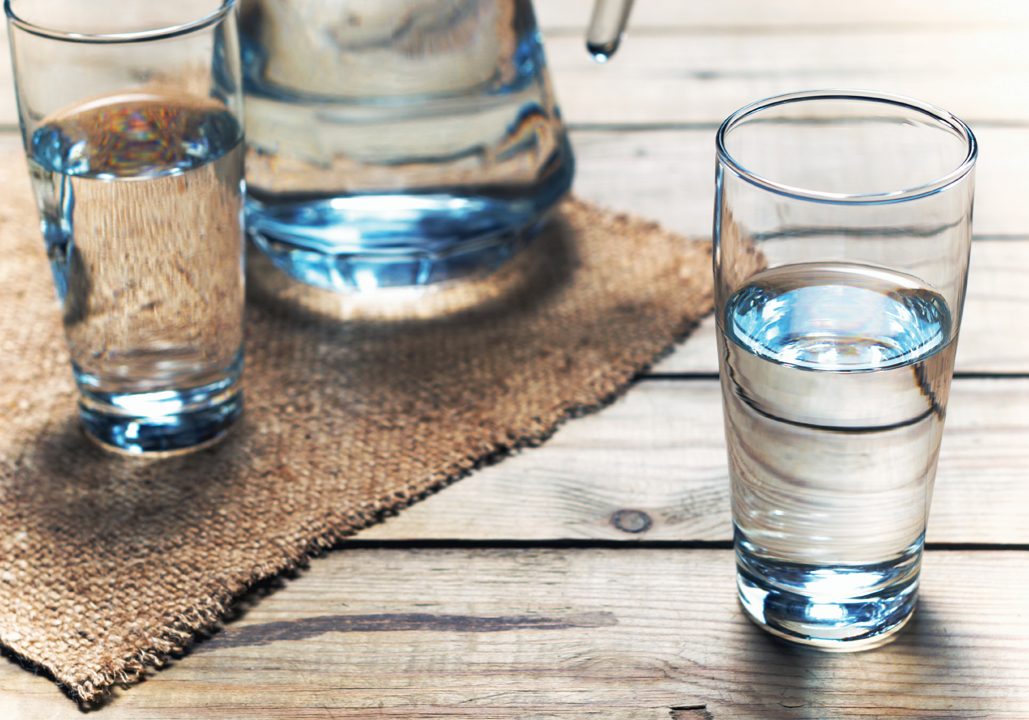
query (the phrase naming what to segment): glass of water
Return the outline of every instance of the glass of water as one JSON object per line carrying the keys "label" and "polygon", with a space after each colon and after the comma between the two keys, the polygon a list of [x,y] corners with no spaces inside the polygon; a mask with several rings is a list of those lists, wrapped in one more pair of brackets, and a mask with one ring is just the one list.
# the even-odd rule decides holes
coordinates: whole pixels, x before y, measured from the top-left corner
{"label": "glass of water", "polygon": [[722,389],[731,483],[739,597],[749,618],[774,635],[827,650],[857,650],[884,644],[909,620],[915,605],[924,537],[960,325],[970,250],[976,141],[969,128],[951,113],[914,100],[870,92],[826,91],[782,95],[747,106],[730,115],[717,132],[714,271]]}
{"label": "glass of water", "polygon": [[5,0],[22,134],[46,249],[60,302],[73,371],[80,393],[80,415],[89,436],[108,448],[134,453],[181,451],[218,440],[241,413],[242,325],[244,298],[242,210],[243,206],[242,98],[234,0],[179,0],[173,3],[117,0]]}

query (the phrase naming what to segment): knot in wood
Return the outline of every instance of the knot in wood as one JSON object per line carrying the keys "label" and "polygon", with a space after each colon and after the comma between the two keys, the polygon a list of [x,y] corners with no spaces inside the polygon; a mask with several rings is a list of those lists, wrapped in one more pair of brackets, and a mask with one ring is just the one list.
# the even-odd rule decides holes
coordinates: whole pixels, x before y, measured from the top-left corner
{"label": "knot in wood", "polygon": [[625,532],[635,534],[642,533],[650,529],[653,523],[651,517],[645,512],[633,509],[621,509],[612,514],[611,518],[611,522],[614,527]]}

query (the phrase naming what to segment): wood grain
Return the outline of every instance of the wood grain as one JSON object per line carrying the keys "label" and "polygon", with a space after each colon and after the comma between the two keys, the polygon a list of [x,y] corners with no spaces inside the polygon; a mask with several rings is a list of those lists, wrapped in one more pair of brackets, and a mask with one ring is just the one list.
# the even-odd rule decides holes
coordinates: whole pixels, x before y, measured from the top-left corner
{"label": "wood grain", "polygon": [[[359,535],[365,539],[496,539],[539,540],[570,539],[702,541],[730,541],[729,493],[719,387],[714,380],[676,381],[644,381],[606,411],[567,424],[547,444],[490,467]],[[952,391],[928,533],[929,543],[1029,543],[1029,454],[1025,450],[1029,429],[1029,380],[956,380]]]}
{"label": "wood grain", "polygon": [[[586,198],[613,208],[625,209],[660,222],[671,229],[687,234],[709,236],[711,231],[714,191],[715,127],[662,129],[626,128],[613,130],[584,128],[574,129],[571,134],[577,161],[575,191]],[[1024,191],[1019,178],[1029,154],[1029,128],[1010,128],[983,125],[973,128],[982,149],[976,168],[975,234],[984,239],[1029,238],[1029,203],[1024,202]]]}
{"label": "wood grain", "polygon": [[[1015,91],[1029,70],[1029,55],[1023,52],[1027,9],[1015,0],[977,3],[973,12],[961,1],[894,3],[884,0],[866,3],[791,2],[789,9],[756,0],[721,2],[639,2],[631,32],[615,61],[601,68],[588,57],[582,41],[589,8],[582,2],[538,3],[546,40],[549,64],[566,119],[574,123],[716,122],[744,103],[781,92],[818,87],[868,87],[915,96],[941,105],[969,120],[1029,121],[1029,95]],[[5,34],[0,36],[0,123],[13,128],[17,120]]]}
{"label": "wood grain", "polygon": [[546,50],[564,116],[572,123],[718,123],[735,109],[754,100],[792,91],[825,88],[868,88],[915,97],[944,107],[971,123],[987,121],[1025,124],[1029,119],[1029,96],[1012,91],[1029,70],[1029,55],[1023,52],[1025,30],[1015,26],[998,29],[961,28],[900,34],[889,29],[865,33],[826,33],[816,28],[777,33],[736,34],[714,30],[685,37],[674,34],[654,34],[635,41],[630,36],[612,61],[600,67],[587,56],[580,38],[562,35],[548,39]]}
{"label": "wood grain", "polygon": [[[921,604],[915,619],[892,646],[855,655],[818,654],[775,643],[744,619],[735,602],[731,551],[719,550],[345,550],[314,562],[303,578],[262,601],[182,661],[118,697],[97,716],[106,720],[222,718],[605,718],[667,720],[671,717],[757,720],[847,718],[1024,718],[1029,702],[1029,626],[1024,599],[1029,552],[930,552],[925,564]],[[0,659],[0,718],[81,718],[51,683]]]}
{"label": "wood grain", "polygon": [[[968,0],[866,0],[860,3],[835,3],[828,5],[822,0],[792,0],[787,4],[770,3],[765,0],[724,0],[719,3],[640,0],[633,6],[629,29],[630,34],[664,33],[680,35],[715,30],[754,33],[771,33],[808,28],[849,33],[886,28],[907,33],[931,31],[941,27],[993,27],[1029,23],[1029,6],[1019,0],[981,0],[975,4],[975,12],[969,12]],[[590,15],[593,0],[562,0],[558,2],[536,2],[535,9],[539,24],[548,33],[584,34],[585,25]]]}

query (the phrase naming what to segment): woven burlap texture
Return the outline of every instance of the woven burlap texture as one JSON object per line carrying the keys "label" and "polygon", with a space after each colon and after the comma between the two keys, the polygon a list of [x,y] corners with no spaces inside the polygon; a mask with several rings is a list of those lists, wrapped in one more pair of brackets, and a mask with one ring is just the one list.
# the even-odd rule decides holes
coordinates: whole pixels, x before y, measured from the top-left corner
{"label": "woven burlap texture", "polygon": [[21,157],[0,160],[0,347],[4,359],[0,402],[0,642],[18,657],[47,671],[76,699],[92,703],[114,684],[132,682],[220,621],[235,599],[256,582],[296,566],[310,556],[518,447],[538,444],[563,420],[606,403],[644,367],[690,329],[711,308],[710,245],[686,240],[653,224],[567,200],[538,239],[505,270],[488,279],[415,297],[402,293],[369,303],[292,286],[269,274],[251,286],[246,334],[245,417],[226,442],[186,457],[148,460],[111,455],[86,440],[80,431],[61,323]]}

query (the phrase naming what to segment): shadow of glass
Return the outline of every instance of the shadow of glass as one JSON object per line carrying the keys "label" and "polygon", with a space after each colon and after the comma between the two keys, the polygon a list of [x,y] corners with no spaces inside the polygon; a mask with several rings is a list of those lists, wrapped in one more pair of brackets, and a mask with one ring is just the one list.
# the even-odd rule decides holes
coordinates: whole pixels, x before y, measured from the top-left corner
{"label": "shadow of glass", "polygon": [[[120,455],[102,449],[85,436],[72,407],[69,415],[40,433],[26,461],[34,472],[19,474],[9,488],[14,493],[20,508],[34,516],[36,527],[48,528],[56,545],[72,552],[72,546],[86,547],[96,543],[107,548],[111,543],[136,544],[140,550],[150,549],[166,535],[178,543],[178,534],[187,525],[169,526],[168,521],[175,518],[186,519],[180,509],[193,505],[202,516],[218,512],[211,501],[216,498],[227,499],[225,487],[241,477],[247,466],[238,461],[251,427],[244,417],[218,445],[190,454],[168,457],[148,458]],[[220,486],[218,493],[210,492],[215,484]]]}
{"label": "shadow of glass", "polygon": [[896,711],[898,701],[919,707],[919,718],[953,718],[953,710],[944,706],[934,709],[934,689],[947,678],[962,677],[961,651],[954,644],[930,602],[921,600],[913,617],[892,642],[879,648],[853,653],[826,652],[792,644],[767,633],[745,620],[746,640],[740,644],[737,676],[745,687],[745,697],[739,701],[755,712],[754,717],[775,720],[830,717],[839,718],[856,716],[851,711],[860,707],[861,716],[891,717]]}

